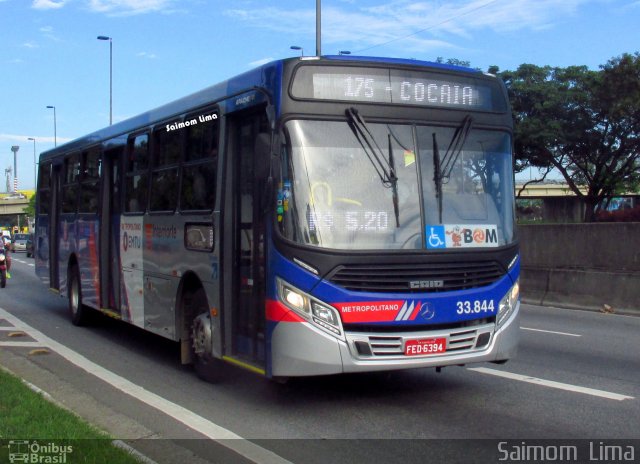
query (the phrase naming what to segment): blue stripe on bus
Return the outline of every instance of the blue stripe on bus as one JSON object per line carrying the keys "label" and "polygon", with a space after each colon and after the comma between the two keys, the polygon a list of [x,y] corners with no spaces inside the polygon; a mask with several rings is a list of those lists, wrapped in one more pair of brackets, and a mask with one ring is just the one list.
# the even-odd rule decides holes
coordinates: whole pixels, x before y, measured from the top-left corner
{"label": "blue stripe on bus", "polygon": [[[367,324],[406,325],[445,324],[493,317],[497,314],[500,301],[510,289],[519,276],[520,264],[519,258],[508,273],[491,285],[471,289],[434,293],[390,293],[352,292],[321,279],[286,259],[275,250],[271,250],[271,267],[277,275],[301,290],[308,293],[322,301],[340,307],[345,303],[367,303],[384,304],[385,302],[406,303],[407,308],[419,306],[424,309],[415,314],[412,321],[410,317],[389,321],[366,321]],[[276,279],[268,279],[271,283],[267,291],[267,298],[277,299]]]}

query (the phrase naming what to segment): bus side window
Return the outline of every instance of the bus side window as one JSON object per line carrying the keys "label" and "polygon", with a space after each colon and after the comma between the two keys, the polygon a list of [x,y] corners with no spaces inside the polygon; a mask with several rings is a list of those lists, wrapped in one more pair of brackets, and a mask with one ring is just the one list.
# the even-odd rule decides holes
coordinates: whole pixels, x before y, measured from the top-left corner
{"label": "bus side window", "polygon": [[[180,211],[192,211],[213,210],[215,203],[218,151],[218,128],[217,113],[213,111],[204,112],[209,116],[204,122],[199,118],[201,122],[186,129],[186,140],[185,163],[182,168],[182,179],[180,197]],[[186,119],[191,119],[190,115]]]}
{"label": "bus side window", "polygon": [[98,209],[99,186],[98,181],[101,174],[101,165],[100,148],[96,147],[82,153],[82,171],[80,179],[80,185],[81,197],[79,206],[80,212],[89,213],[97,213]]}
{"label": "bus side window", "polygon": [[80,172],[80,158],[78,152],[70,155],[65,159],[64,166],[63,194],[62,209],[62,213],[76,213],[78,205],[78,197],[79,187],[78,183]]}
{"label": "bus side window", "polygon": [[144,212],[147,203],[148,181],[148,175],[147,171],[149,163],[149,139],[148,134],[144,133],[130,138],[128,143],[127,154],[127,161],[125,171],[125,212],[134,213],[139,213]]}
{"label": "bus side window", "polygon": [[180,162],[182,149],[182,135],[183,129],[168,131],[165,127],[172,124],[161,124],[154,131],[154,136],[151,183],[150,190],[150,211],[175,211],[177,205],[178,189],[178,163]]}
{"label": "bus side window", "polygon": [[41,215],[45,215],[49,214],[51,205],[50,203],[51,199],[51,187],[52,163],[47,163],[39,166],[38,175],[38,200],[36,203],[38,209],[37,214]]}

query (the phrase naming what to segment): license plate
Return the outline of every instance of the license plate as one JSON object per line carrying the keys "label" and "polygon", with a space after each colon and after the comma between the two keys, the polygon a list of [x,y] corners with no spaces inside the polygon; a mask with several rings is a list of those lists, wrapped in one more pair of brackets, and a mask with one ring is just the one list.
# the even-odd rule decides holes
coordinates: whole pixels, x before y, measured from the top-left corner
{"label": "license plate", "polygon": [[428,339],[423,339],[407,340],[405,344],[404,354],[407,356],[428,355],[442,353],[446,352],[446,338],[432,338]]}

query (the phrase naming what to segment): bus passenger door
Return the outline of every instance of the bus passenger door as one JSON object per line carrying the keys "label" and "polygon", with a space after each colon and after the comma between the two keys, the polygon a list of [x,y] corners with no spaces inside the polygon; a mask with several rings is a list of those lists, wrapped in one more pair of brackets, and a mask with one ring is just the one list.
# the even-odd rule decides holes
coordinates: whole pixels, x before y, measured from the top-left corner
{"label": "bus passenger door", "polygon": [[233,224],[230,232],[233,242],[233,251],[226,256],[227,265],[232,264],[233,282],[226,282],[225,288],[232,288],[231,305],[227,306],[225,326],[227,333],[231,332],[231,343],[227,342],[225,353],[241,363],[245,361],[250,366],[263,370],[265,366],[265,258],[264,250],[265,226],[260,205],[264,189],[266,175],[259,166],[268,153],[260,153],[259,140],[264,140],[268,126],[265,113],[252,112],[229,117],[228,134],[229,167],[232,172],[227,183],[227,192],[231,192],[230,198],[226,203],[228,207],[233,201],[233,206],[225,211],[227,217],[224,222]]}
{"label": "bus passenger door", "polygon": [[101,308],[113,311],[119,316],[121,312],[121,285],[120,278],[121,274],[119,237],[121,237],[120,225],[121,209],[120,180],[120,161],[124,155],[124,147],[121,147],[105,151],[103,155],[100,221],[100,246],[99,250],[100,256],[100,296]]}

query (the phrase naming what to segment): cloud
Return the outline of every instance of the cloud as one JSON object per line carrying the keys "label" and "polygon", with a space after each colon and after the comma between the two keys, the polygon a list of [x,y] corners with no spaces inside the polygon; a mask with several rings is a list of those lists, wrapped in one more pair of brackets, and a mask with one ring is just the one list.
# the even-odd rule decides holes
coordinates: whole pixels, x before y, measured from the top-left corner
{"label": "cloud", "polygon": [[28,48],[38,48],[38,44],[32,41],[27,42],[23,43],[23,47]]}
{"label": "cloud", "polygon": [[32,8],[37,9],[45,10],[52,9],[58,9],[63,7],[69,0],[33,0]]}
{"label": "cloud", "polygon": [[270,62],[274,60],[274,58],[272,57],[266,57],[268,58],[263,58],[249,63],[249,67],[257,67],[265,64]]}
{"label": "cloud", "polygon": [[153,53],[143,52],[138,52],[136,56],[149,59],[156,59],[157,57],[157,55]]}
{"label": "cloud", "polygon": [[155,12],[170,13],[176,11],[171,7],[175,4],[178,4],[177,0],[88,0],[88,6],[91,11],[99,13],[105,13],[113,15],[131,15]]}
{"label": "cloud", "polygon": [[58,42],[62,41],[62,39],[61,39],[54,34],[54,28],[51,26],[44,26],[38,29],[42,33],[43,37],[45,37],[53,41]]}
{"label": "cloud", "polygon": [[[399,22],[397,17],[364,9],[348,11],[340,8],[329,7],[322,10],[322,44],[339,45],[341,49],[356,43],[360,47],[372,45],[389,41],[411,31],[407,21]],[[310,36],[310,31],[315,31],[315,9],[297,10],[282,10],[272,7],[260,9],[243,10],[235,9],[222,12],[227,16],[250,24],[255,27],[260,27],[284,34],[305,38]],[[422,50],[451,45],[442,40],[415,37],[403,43],[403,48],[410,48],[414,50]]]}
{"label": "cloud", "polygon": [[[470,39],[476,32],[488,29],[500,32],[528,29],[538,30],[550,27],[559,20],[573,14],[582,4],[598,2],[602,0],[458,0],[443,2],[432,1],[392,0],[373,6],[359,7],[344,3],[324,8],[322,14],[322,41],[326,44],[338,44],[362,51],[388,44],[406,51],[427,51],[444,47],[455,48],[460,39]],[[291,10],[273,7],[246,9],[228,9],[222,12],[228,17],[255,27],[304,38],[310,37],[309,31],[315,30],[315,8]]]}
{"label": "cloud", "polygon": [[7,142],[17,144],[31,145],[33,141],[28,141],[28,138],[35,138],[37,143],[49,143],[53,144],[57,138],[57,143],[63,143],[73,140],[69,138],[49,136],[45,136],[21,135],[0,133],[0,142]]}

